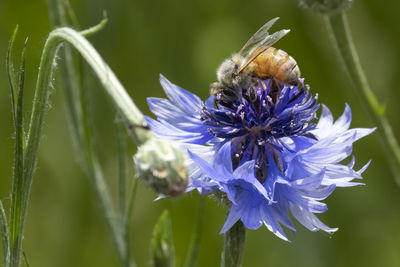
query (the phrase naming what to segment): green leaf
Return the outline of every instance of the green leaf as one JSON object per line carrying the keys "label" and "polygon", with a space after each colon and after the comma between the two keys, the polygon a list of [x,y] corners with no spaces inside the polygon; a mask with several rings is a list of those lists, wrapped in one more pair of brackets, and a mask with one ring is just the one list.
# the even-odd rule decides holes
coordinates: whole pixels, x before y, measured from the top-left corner
{"label": "green leaf", "polygon": [[27,267],[30,267],[30,265],[25,252],[23,250],[23,256],[25,263]]}
{"label": "green leaf", "polygon": [[6,68],[10,85],[12,102],[12,110],[14,118],[14,122],[16,122],[16,116],[17,96],[17,83],[15,75],[14,66],[12,62],[12,57],[14,44],[15,40],[18,30],[18,24],[15,28],[13,33],[9,41],[9,43],[6,58]]}
{"label": "green leaf", "polygon": [[8,226],[5,212],[3,206],[2,202],[0,200],[0,227],[2,239],[3,254],[4,260],[4,266],[6,266],[8,265],[9,255],[9,237]]}
{"label": "green leaf", "polygon": [[23,153],[25,146],[25,133],[23,125],[24,124],[23,117],[23,97],[25,77],[26,54],[26,50],[28,39],[29,38],[26,38],[22,52],[18,83],[17,103],[16,118],[16,140],[18,147],[18,153],[20,153],[21,161],[20,166],[18,166],[22,169],[20,170],[22,174],[22,172],[23,164],[22,166],[23,158]]}
{"label": "green leaf", "polygon": [[151,250],[153,265],[155,267],[174,267],[174,249],[172,237],[172,230],[170,217],[169,213],[166,209],[160,217],[158,221],[153,230],[153,236],[151,242]]}
{"label": "green leaf", "polygon": [[108,19],[106,11],[103,11],[103,18],[98,24],[87,29],[86,30],[80,31],[80,34],[85,37],[88,37],[98,32],[103,29],[106,25],[108,21]]}
{"label": "green leaf", "polygon": [[25,134],[23,126],[23,96],[25,76],[26,47],[27,39],[26,39],[22,53],[21,64],[17,83],[11,60],[11,57],[16,31],[15,31],[11,41],[7,58],[10,84],[12,91],[14,115],[15,133],[14,158],[14,167],[12,183],[11,205],[10,209],[9,236],[10,262],[14,265],[18,265],[21,252],[24,218],[24,203],[27,203],[28,199],[28,189],[24,186],[27,182],[24,178],[24,162]]}

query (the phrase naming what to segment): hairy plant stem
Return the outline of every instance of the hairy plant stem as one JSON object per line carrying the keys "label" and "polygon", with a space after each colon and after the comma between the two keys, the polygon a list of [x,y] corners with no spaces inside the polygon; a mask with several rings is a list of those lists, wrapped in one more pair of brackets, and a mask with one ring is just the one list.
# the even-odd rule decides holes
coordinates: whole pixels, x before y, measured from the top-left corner
{"label": "hairy plant stem", "polygon": [[[33,174],[35,167],[44,114],[48,104],[49,89],[55,66],[55,57],[60,44],[65,41],[72,45],[83,57],[94,71],[97,76],[116,106],[128,128],[131,129],[130,134],[137,144],[141,144],[150,138],[150,133],[132,125],[141,125],[145,122],[142,114],[131,99],[112,71],[93,47],[80,33],[67,27],[63,27],[55,30],[50,33],[44,47],[40,63],[30,123],[27,138],[26,148],[24,154],[22,188],[23,195],[17,209],[18,219],[13,229],[17,229],[15,240],[17,240],[16,244],[10,248],[12,257],[10,266],[17,267],[19,266],[22,242],[23,230],[29,196]],[[120,228],[118,222],[118,218],[115,214],[109,194],[101,172],[99,172],[99,164],[93,156],[92,150],[86,146],[85,151],[89,164],[88,169],[93,180],[100,205],[112,232],[112,236],[120,258],[126,255],[123,232]],[[90,145],[90,137],[88,131],[85,131],[84,136],[86,145]],[[92,32],[85,31],[85,35]]]}
{"label": "hairy plant stem", "polygon": [[[65,98],[65,106],[69,125],[78,160],[89,177],[97,199],[102,207],[101,195],[99,197],[98,183],[105,184],[102,180],[104,175],[99,163],[93,141],[94,137],[90,121],[90,103],[88,93],[84,83],[84,72],[83,59],[67,43],[62,50],[63,54],[60,64],[60,76]],[[119,195],[119,214],[120,220],[113,225],[108,218],[113,218],[118,212],[114,209],[107,212],[103,209],[101,210],[108,223],[108,227],[113,240],[116,247],[121,266],[127,267],[136,266],[130,255],[129,241],[129,227],[125,225],[125,206],[126,199],[124,190],[126,185],[125,178],[126,174],[125,169],[125,130],[122,123],[116,123],[118,136],[118,156],[120,168]],[[50,18],[53,25],[58,25],[67,26],[71,23],[76,29],[80,28],[79,23],[70,6],[68,0],[48,0]],[[80,33],[82,36],[86,32],[96,32],[102,29],[107,21],[106,17],[99,24]],[[123,243],[119,245],[124,249],[119,249],[116,241],[122,239],[113,235],[122,236]],[[108,190],[102,192],[107,195],[102,198],[111,200]],[[113,207],[112,202],[108,208]]]}
{"label": "hairy plant stem", "polygon": [[325,16],[325,19],[335,41],[341,57],[353,83],[353,87],[364,109],[368,114],[373,123],[378,127],[379,136],[381,141],[394,177],[398,185],[400,186],[400,148],[390,124],[384,114],[384,106],[380,105],[378,100],[370,88],[367,80],[360,63],[351,35],[350,29],[348,23],[346,13],[339,13],[329,16]]}
{"label": "hairy plant stem", "polygon": [[221,257],[221,267],[240,267],[242,261],[243,251],[245,243],[245,228],[242,222],[239,220],[229,231],[224,234],[224,240],[223,249]]}

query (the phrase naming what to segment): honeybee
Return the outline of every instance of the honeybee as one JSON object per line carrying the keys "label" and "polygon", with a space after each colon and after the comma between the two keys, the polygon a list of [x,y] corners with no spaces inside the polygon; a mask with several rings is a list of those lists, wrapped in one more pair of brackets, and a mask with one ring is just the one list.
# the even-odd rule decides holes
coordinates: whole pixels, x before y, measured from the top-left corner
{"label": "honeybee", "polygon": [[300,76],[300,70],[295,60],[283,50],[277,49],[271,46],[291,31],[284,29],[269,35],[268,31],[279,18],[274,18],[262,26],[246,43],[239,52],[222,62],[217,71],[218,82],[211,84],[210,94],[221,97],[222,100],[234,100],[237,96],[240,89],[249,87],[254,83],[255,79],[266,78],[273,78],[278,85],[283,84],[297,84]]}

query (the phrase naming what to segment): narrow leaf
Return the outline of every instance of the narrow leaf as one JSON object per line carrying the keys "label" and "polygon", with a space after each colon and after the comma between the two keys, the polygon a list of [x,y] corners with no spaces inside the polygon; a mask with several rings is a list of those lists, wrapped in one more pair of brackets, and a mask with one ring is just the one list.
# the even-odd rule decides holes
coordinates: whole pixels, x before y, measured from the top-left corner
{"label": "narrow leaf", "polygon": [[[23,127],[23,96],[25,76],[26,48],[27,38],[22,51],[21,62],[18,83],[16,79],[10,58],[8,58],[9,73],[11,74],[10,85],[13,86],[14,96],[14,112],[15,134],[14,157],[14,167],[12,183],[12,188],[10,212],[10,220],[9,224],[10,230],[9,246],[10,252],[10,258],[11,264],[18,264],[21,253],[24,218],[24,203],[27,203],[28,197],[27,189],[24,190],[24,169],[24,158],[25,135]],[[12,39],[11,44],[9,57],[12,52],[12,46],[14,41]]]}
{"label": "narrow leaf", "polygon": [[108,21],[108,19],[106,11],[103,11],[103,18],[98,24],[80,32],[81,35],[85,37],[88,37],[98,32],[104,28]]}
{"label": "narrow leaf", "polygon": [[16,122],[16,118],[17,95],[16,97],[17,91],[17,83],[16,81],[14,67],[12,61],[12,57],[14,45],[14,43],[18,30],[18,24],[15,28],[13,33],[9,41],[9,43],[6,58],[6,68],[10,85],[12,102],[12,110],[14,118],[14,122]]}
{"label": "narrow leaf", "polygon": [[2,202],[0,200],[0,227],[2,239],[3,254],[4,260],[4,266],[6,266],[8,265],[9,255],[9,235],[7,221],[5,212],[3,206]]}
{"label": "narrow leaf", "polygon": [[153,264],[154,267],[174,267],[174,248],[172,238],[172,230],[170,217],[169,213],[166,209],[160,217],[158,221],[153,230],[153,235],[151,243],[151,252]]}
{"label": "narrow leaf", "polygon": [[19,166],[21,169],[21,174],[22,172],[22,162],[23,153],[22,153],[25,147],[25,133],[23,125],[24,124],[23,117],[23,97],[25,77],[26,54],[26,50],[28,39],[29,38],[26,38],[22,52],[20,70],[19,74],[18,89],[17,105],[16,120],[16,142],[18,142],[18,149],[20,154],[21,152],[21,166]]}
{"label": "narrow leaf", "polygon": [[27,267],[30,267],[30,265],[25,252],[23,250],[23,256],[25,263]]}

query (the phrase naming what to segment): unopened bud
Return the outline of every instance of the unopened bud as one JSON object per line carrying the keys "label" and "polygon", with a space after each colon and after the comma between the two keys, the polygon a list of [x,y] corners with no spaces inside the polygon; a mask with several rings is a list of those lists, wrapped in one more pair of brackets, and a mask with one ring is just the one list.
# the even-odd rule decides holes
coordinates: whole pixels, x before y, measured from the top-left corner
{"label": "unopened bud", "polygon": [[158,193],[170,196],[177,196],[184,193],[188,182],[188,177],[186,163],[186,159],[183,151],[171,142],[167,140],[159,139],[155,137],[151,138],[138,148],[138,151],[134,157],[134,161],[136,165],[136,172],[139,177],[145,184],[153,189]]}
{"label": "unopened bud", "polygon": [[346,10],[352,6],[353,0],[300,0],[299,2],[301,7],[306,8],[313,9],[323,14],[330,15],[331,15],[344,12]]}

